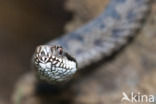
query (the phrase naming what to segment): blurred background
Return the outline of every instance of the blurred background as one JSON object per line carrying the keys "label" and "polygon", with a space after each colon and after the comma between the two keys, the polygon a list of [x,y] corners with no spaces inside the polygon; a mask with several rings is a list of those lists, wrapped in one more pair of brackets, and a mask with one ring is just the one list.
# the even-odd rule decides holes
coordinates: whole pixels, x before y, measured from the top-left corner
{"label": "blurred background", "polygon": [[[11,104],[12,93],[14,92],[15,86],[18,80],[27,72],[31,71],[30,66],[30,60],[35,48],[39,44],[44,44],[50,40],[60,36],[64,33],[72,31],[86,23],[94,18],[101,13],[107,4],[109,0],[45,0],[13,0],[15,1],[7,0],[0,0],[0,66],[0,104]],[[67,98],[68,103],[83,104],[102,104],[107,103],[115,104],[119,102],[123,91],[127,91],[128,92],[136,90],[148,94],[156,94],[156,81],[154,80],[156,75],[156,30],[155,32],[156,24],[156,2],[153,0],[154,2],[151,7],[151,11],[143,28],[138,34],[138,35],[131,44],[114,58],[107,63],[98,67],[95,73],[90,74],[76,83],[72,85],[69,92],[65,92],[66,95],[69,96],[72,101]],[[39,104],[37,103],[31,103],[34,104]]]}
{"label": "blurred background", "polygon": [[8,101],[13,90],[14,86],[14,85],[19,78],[26,72],[30,71],[30,60],[34,50],[37,44],[42,44],[61,34],[63,34],[64,29],[63,29],[66,22],[71,18],[71,14],[70,13],[65,11],[64,8],[64,0],[12,0],[0,0],[0,54],[0,103],[2,99],[3,100]]}

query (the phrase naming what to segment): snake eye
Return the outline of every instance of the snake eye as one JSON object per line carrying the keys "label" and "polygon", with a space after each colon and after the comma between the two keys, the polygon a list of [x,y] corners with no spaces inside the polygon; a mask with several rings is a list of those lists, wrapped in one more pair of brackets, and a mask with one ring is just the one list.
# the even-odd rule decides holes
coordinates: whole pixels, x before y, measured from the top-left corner
{"label": "snake eye", "polygon": [[58,47],[58,51],[61,56],[63,52],[63,48],[62,47]]}

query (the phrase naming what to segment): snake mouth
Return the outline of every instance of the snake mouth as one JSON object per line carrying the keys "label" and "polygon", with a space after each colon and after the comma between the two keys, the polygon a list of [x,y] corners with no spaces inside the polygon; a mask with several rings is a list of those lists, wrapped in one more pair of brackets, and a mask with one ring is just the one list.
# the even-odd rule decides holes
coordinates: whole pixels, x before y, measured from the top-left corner
{"label": "snake mouth", "polygon": [[52,82],[60,82],[69,80],[76,72],[77,71],[76,64],[75,62],[64,59],[65,60],[55,57],[54,55],[51,59],[50,57],[50,61],[48,61],[45,63],[40,62],[40,63],[37,64],[37,72],[40,78],[41,79],[47,81],[51,83]]}
{"label": "snake mouth", "polygon": [[[47,55],[49,56],[45,56],[39,57],[40,53],[38,55],[37,53],[34,57],[34,60],[35,64],[41,67],[46,68],[55,67],[59,68],[63,68],[67,70],[72,70],[72,68],[76,67],[75,64],[76,63],[73,58],[68,55],[65,56],[68,58],[57,57],[53,55],[51,56]],[[47,67],[43,65],[46,65],[47,62]]]}

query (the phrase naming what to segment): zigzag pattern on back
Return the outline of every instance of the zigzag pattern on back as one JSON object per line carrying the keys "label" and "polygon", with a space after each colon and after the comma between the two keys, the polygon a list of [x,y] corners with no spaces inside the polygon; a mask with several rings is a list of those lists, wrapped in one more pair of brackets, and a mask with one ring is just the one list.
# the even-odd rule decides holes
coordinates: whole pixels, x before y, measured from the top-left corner
{"label": "zigzag pattern on back", "polygon": [[128,37],[134,36],[135,35],[134,31],[140,27],[142,23],[139,21],[144,18],[147,11],[149,7],[149,1],[151,0],[111,0],[105,11],[98,17],[94,20],[79,29],[64,36],[48,43],[48,44],[53,45],[58,44],[62,46],[69,53],[76,58],[77,62],[78,62],[79,68],[81,68],[91,63],[99,60],[105,56],[109,55],[117,49],[118,49],[123,45],[126,43]]}

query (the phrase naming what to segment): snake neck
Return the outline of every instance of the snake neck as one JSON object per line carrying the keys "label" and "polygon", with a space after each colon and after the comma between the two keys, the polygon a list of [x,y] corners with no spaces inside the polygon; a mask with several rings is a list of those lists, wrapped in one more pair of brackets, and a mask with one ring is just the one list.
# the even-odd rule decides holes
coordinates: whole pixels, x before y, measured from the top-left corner
{"label": "snake neck", "polygon": [[46,44],[51,45],[53,45],[58,44],[65,48],[66,51],[76,58],[77,61],[80,69],[94,62],[96,62],[109,55],[121,48],[127,42],[128,38],[134,36],[137,29],[141,28],[142,23],[141,20],[145,18],[148,10],[150,6],[150,0],[111,0],[109,4],[105,10],[99,17],[73,32],[67,34],[62,37],[55,40],[53,40]]}

